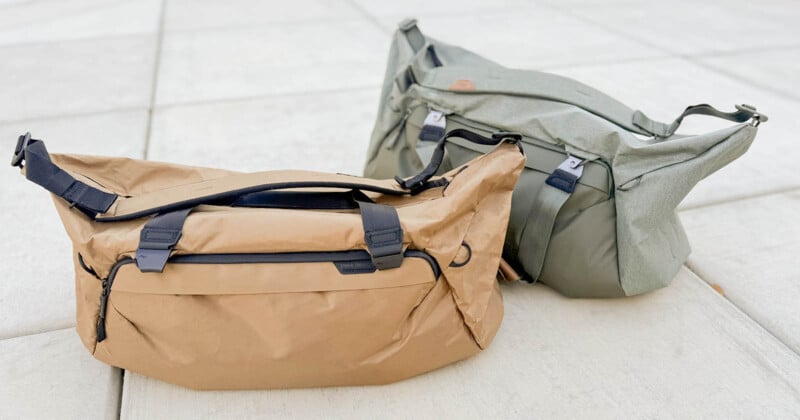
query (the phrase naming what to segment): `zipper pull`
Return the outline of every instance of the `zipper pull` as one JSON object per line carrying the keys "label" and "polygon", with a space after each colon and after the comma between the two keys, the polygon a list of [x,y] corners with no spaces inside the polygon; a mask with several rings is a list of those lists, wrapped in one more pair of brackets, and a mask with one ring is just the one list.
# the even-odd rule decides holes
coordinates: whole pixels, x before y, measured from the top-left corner
{"label": "zipper pull", "polygon": [[107,279],[102,279],[102,289],[100,301],[100,306],[97,326],[96,331],[97,338],[97,342],[101,342],[106,338],[105,323],[105,319],[107,308],[107,304],[109,292],[109,283]]}
{"label": "zipper pull", "polygon": [[445,134],[446,122],[446,118],[443,112],[431,109],[425,119],[423,125],[422,129],[419,135],[419,139],[425,141],[434,141],[438,142],[443,136]]}

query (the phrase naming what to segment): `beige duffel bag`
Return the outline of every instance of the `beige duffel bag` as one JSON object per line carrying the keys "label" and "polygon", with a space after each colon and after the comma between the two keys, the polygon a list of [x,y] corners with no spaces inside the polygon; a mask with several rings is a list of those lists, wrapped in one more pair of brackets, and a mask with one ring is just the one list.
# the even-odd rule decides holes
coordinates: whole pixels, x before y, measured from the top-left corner
{"label": "beige duffel bag", "polygon": [[427,182],[420,193],[412,195],[393,180],[376,181],[348,175],[295,171],[246,173],[119,158],[48,154],[43,142],[21,135],[11,164],[22,167],[27,178],[54,193],[56,208],[74,245],[78,334],[94,357],[109,364],[183,386],[200,389],[240,389],[379,384],[407,378],[471,356],[491,343],[504,313],[496,275],[510,210],[511,193],[525,160],[513,137],[483,138],[482,142],[498,144],[494,151]]}

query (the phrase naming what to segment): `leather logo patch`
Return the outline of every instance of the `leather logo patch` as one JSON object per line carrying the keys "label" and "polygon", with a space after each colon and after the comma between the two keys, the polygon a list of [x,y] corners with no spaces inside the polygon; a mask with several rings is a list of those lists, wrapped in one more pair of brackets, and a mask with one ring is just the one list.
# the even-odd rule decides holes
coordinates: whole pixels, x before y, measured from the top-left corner
{"label": "leather logo patch", "polygon": [[454,91],[475,91],[476,89],[473,81],[466,79],[458,79],[449,86],[449,90]]}

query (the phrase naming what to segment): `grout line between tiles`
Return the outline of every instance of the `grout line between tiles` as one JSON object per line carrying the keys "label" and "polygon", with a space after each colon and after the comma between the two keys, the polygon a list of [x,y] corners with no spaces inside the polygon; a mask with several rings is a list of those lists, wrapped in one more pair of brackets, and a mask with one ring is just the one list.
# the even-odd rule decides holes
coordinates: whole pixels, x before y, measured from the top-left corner
{"label": "grout line between tiles", "polygon": [[[573,12],[569,8],[565,8],[549,4],[544,6],[565,13],[579,20],[596,27],[644,46],[652,48],[667,54],[675,58],[680,58],[705,69],[723,75],[736,81],[750,85],[793,101],[800,101],[800,97],[737,74],[720,68],[702,61],[703,57],[714,57],[721,53],[703,53],[694,55],[690,54],[682,54],[640,38],[635,37],[623,31]],[[795,47],[787,46],[787,50]],[[776,46],[773,48],[780,48]]]}
{"label": "grout line between tiles", "polygon": [[727,70],[715,65],[703,61],[697,57],[686,55],[677,55],[678,57],[683,58],[692,63],[706,69],[723,75],[735,80],[774,94],[785,99],[796,101],[800,101],[800,95],[791,94],[785,90],[780,89],[750,78]]}
{"label": "grout line between tiles", "polygon": [[718,296],[729,305],[749,320],[760,329],[780,344],[791,353],[800,359],[800,351],[794,349],[764,325],[757,320],[750,316],[751,315],[737,305],[725,295],[720,293],[713,288],[710,280],[704,278],[694,266],[687,261],[683,266],[694,275],[697,279],[706,284],[710,291]]}
{"label": "grout line between tiles", "polygon": [[124,34],[111,34],[65,39],[57,39],[46,41],[38,41],[17,43],[5,44],[0,44],[0,52],[4,49],[38,47],[61,44],[88,42],[97,41],[95,42],[110,40],[110,41],[134,38],[152,37],[156,33],[144,31],[146,32],[136,32]]}
{"label": "grout line between tiles", "polygon": [[5,336],[0,336],[0,341],[32,336],[54,332],[76,328],[74,324],[66,327],[59,327],[48,329],[46,329],[34,332],[28,332],[17,335]]}
{"label": "grout line between tiles", "polygon": [[152,76],[150,104],[149,103],[146,133],[142,156],[144,160],[148,160],[152,130],[154,109],[156,102],[156,97],[158,85],[159,70],[161,58],[164,35],[164,27],[167,3],[167,0],[162,0],[159,21],[159,27],[156,41],[155,54]]}
{"label": "grout line between tiles", "polygon": [[156,109],[166,109],[180,107],[201,106],[252,101],[273,98],[283,98],[297,96],[305,96],[331,94],[366,91],[380,88],[380,85],[367,85],[361,86],[332,89],[301,91],[281,93],[246,96],[194,101],[178,102],[174,102],[156,105]]}
{"label": "grout line between tiles", "polygon": [[[198,106],[220,104],[242,102],[274,98],[282,98],[296,96],[305,96],[343,93],[365,91],[376,89],[380,89],[380,85],[366,85],[361,86],[333,89],[303,91],[236,97],[215,99],[157,104],[153,105],[154,110],[182,107]],[[151,108],[145,107],[125,107],[106,110],[47,115],[13,120],[0,120],[0,126],[4,125],[42,121],[48,121],[62,119],[75,118],[118,113],[140,111],[148,112]]]}
{"label": "grout line between tiles", "polygon": [[[91,5],[74,9],[56,16],[49,16],[41,18],[35,18],[31,20],[15,22],[9,25],[4,25],[2,30],[5,30],[28,26],[32,24],[37,24],[46,23],[56,19],[62,19],[66,17],[71,17],[78,16],[87,11],[95,11],[109,8],[116,5],[124,4],[126,1],[119,0],[112,2],[108,2],[104,4],[91,4]],[[2,7],[0,10],[7,9],[6,7]],[[9,7],[13,8],[13,4]]]}
{"label": "grout line between tiles", "polygon": [[368,12],[368,11],[354,0],[346,0],[346,3],[356,10],[367,20],[382,32],[386,34],[391,35],[393,31],[389,28],[384,26],[377,17]]}
{"label": "grout line between tiles", "polygon": [[766,191],[748,195],[732,197],[715,201],[682,207],[677,210],[680,213],[691,211],[722,205],[743,201],[788,193],[800,190],[800,186],[796,186],[792,187],[789,187],[776,190]]}
{"label": "grout line between tiles", "polygon": [[97,111],[92,111],[69,113],[45,115],[27,118],[8,120],[0,120],[0,125],[6,125],[11,124],[32,122],[41,121],[48,121],[62,119],[86,117],[98,115],[102,115],[119,113],[141,111],[147,111],[146,107],[139,106],[137,107],[123,107]]}
{"label": "grout line between tiles", "polygon": [[125,378],[126,370],[124,369],[120,369],[120,375],[119,386],[117,406],[117,419],[121,419],[122,409],[122,404],[124,389]]}

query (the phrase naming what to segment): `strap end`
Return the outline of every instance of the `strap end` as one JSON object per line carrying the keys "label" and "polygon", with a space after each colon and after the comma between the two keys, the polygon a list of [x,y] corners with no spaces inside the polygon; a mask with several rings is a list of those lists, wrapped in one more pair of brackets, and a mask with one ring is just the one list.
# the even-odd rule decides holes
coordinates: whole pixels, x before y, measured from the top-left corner
{"label": "strap end", "polygon": [[18,137],[17,144],[16,144],[12,158],[11,163],[11,167],[23,167],[23,161],[25,156],[25,152],[31,140],[31,134],[32,133],[28,132]]}

